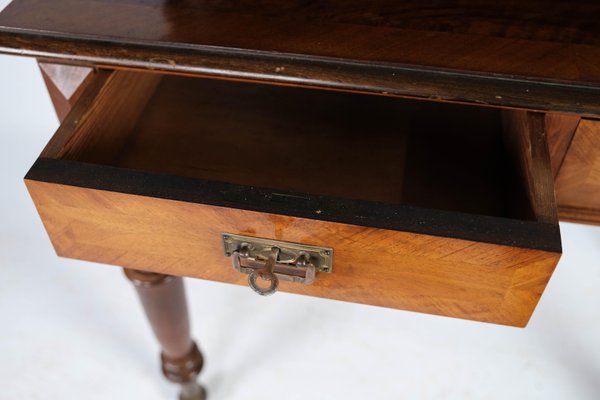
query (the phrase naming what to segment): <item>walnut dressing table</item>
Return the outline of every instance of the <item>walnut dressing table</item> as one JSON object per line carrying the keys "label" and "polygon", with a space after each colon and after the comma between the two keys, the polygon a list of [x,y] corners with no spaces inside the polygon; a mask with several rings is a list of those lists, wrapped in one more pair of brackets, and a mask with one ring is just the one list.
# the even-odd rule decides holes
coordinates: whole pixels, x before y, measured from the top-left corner
{"label": "walnut dressing table", "polygon": [[600,224],[600,2],[527,0],[515,1],[383,1],[15,0],[0,13],[0,52],[36,58],[62,124],[25,177],[27,187],[58,255],[125,267],[125,275],[133,282],[161,348],[162,371],[168,379],[182,385],[182,399],[204,398],[196,379],[202,367],[202,356],[190,333],[182,276],[246,285],[262,296],[281,291],[521,327],[526,326],[561,255],[559,219]]}

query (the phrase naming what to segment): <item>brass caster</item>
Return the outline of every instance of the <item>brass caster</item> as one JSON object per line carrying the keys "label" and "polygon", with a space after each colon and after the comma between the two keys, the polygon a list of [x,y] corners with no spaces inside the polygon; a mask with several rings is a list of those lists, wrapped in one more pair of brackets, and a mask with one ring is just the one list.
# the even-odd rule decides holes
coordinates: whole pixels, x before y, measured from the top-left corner
{"label": "brass caster", "polygon": [[179,396],[179,400],[206,400],[207,394],[205,388],[197,383],[195,380],[191,382],[185,383],[181,385],[181,391]]}

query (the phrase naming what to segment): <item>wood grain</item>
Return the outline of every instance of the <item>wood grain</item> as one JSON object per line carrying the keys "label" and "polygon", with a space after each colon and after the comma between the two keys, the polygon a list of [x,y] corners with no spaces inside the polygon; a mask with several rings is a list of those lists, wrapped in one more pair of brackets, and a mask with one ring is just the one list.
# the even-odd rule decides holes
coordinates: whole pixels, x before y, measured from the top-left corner
{"label": "wood grain", "polygon": [[77,103],[76,110],[67,117],[42,153],[42,157],[51,154],[56,157],[72,159],[85,153],[88,162],[100,162],[121,149],[128,134],[134,127],[145,106],[161,79],[161,75],[124,72],[116,74],[108,71],[101,70]]}
{"label": "wood grain", "polygon": [[60,122],[63,121],[93,77],[95,70],[90,67],[86,67],[60,64],[38,61],[38,64]]}
{"label": "wood grain", "polygon": [[398,2],[390,0],[377,2],[357,1],[300,2],[262,1],[257,2],[132,0],[126,2],[107,0],[63,0],[50,3],[42,0],[15,0],[0,15],[0,51],[114,66],[150,69],[352,90],[545,110],[570,111],[600,116],[597,100],[600,81],[600,51],[597,18],[600,6],[592,2],[541,1],[537,0],[498,2],[480,0],[475,2],[439,1],[422,8],[416,1]]}
{"label": "wood grain", "polygon": [[546,133],[552,167],[553,177],[557,177],[574,134],[581,119],[580,116],[571,114],[547,113],[545,120]]}
{"label": "wood grain", "polygon": [[239,210],[26,180],[27,186],[58,254],[62,256],[122,266],[147,271],[246,285],[246,278],[233,270],[229,259],[223,256],[220,234],[226,232],[308,244],[333,247],[335,252],[334,273],[320,274],[312,286],[281,282],[281,289],[288,292],[516,326],[526,325],[560,256],[556,253],[480,243],[469,241],[354,226],[315,220]]}
{"label": "wood grain", "polygon": [[[117,157],[104,161],[108,165],[174,175],[299,192],[394,203],[400,202],[403,188],[404,160],[410,120],[405,118],[416,105],[392,99],[300,89],[179,77],[165,76],[133,129],[125,133],[127,139]],[[88,161],[87,154],[80,154],[73,159]]]}
{"label": "wood grain", "polygon": [[[505,167],[508,156],[502,147],[499,111],[482,108],[311,90],[166,76],[156,91],[117,158],[104,161],[108,165],[172,175],[306,193],[508,217],[512,216],[506,194],[514,181]],[[78,161],[89,161],[85,154],[79,154]]]}
{"label": "wood grain", "polygon": [[556,181],[556,191],[558,207],[561,219],[586,223],[600,224],[600,121],[583,119],[579,124],[565,158]]}

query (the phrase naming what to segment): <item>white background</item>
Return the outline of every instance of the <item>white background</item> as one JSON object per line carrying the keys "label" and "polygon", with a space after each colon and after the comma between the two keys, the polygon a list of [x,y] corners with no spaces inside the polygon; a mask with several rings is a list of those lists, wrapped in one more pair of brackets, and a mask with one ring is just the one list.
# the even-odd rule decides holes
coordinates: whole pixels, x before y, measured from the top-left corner
{"label": "white background", "polygon": [[[260,399],[590,399],[600,399],[600,228],[562,223],[564,255],[527,329],[519,329],[279,293],[267,299],[255,295],[247,288],[196,280],[187,280],[193,331],[207,359],[201,380],[207,385],[211,400]],[[118,268],[57,258],[21,179],[59,125],[34,60],[0,55],[0,399],[175,399],[176,388],[160,378],[157,348],[134,292]]]}

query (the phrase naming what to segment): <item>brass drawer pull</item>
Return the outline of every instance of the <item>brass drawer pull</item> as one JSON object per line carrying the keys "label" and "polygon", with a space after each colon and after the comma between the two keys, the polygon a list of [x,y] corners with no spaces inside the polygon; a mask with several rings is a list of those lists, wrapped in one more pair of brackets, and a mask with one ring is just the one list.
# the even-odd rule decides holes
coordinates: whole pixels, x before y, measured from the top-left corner
{"label": "brass drawer pull", "polygon": [[[264,296],[273,294],[278,289],[279,283],[279,279],[273,272],[280,250],[279,248],[273,247],[269,256],[263,268],[253,270],[250,274],[248,279],[249,285],[256,293]],[[240,262],[240,253],[236,251],[233,256],[234,268],[239,271],[241,267]],[[264,288],[258,285],[257,280],[258,278],[271,282],[269,288]],[[241,252],[248,253],[248,245],[246,244],[242,246]]]}
{"label": "brass drawer pull", "polygon": [[[231,234],[222,234],[225,256],[231,256],[233,268],[238,272],[248,274],[248,284],[256,293],[265,296],[275,293],[278,289],[280,279],[309,285],[313,283],[317,272],[325,272],[330,273],[332,269],[333,249],[320,247]],[[260,280],[269,282],[269,286],[265,287],[259,284]]]}

